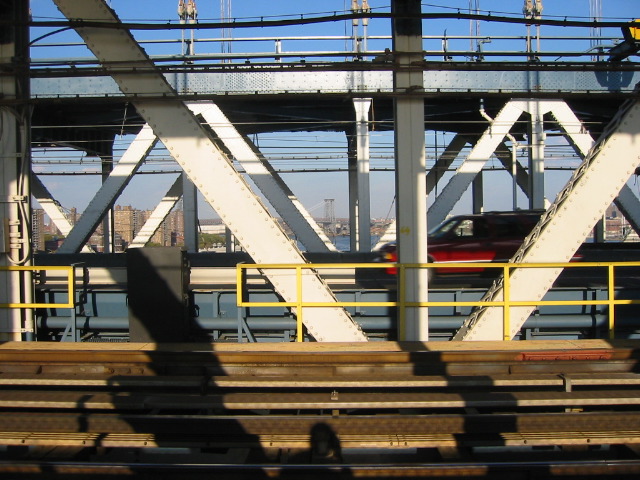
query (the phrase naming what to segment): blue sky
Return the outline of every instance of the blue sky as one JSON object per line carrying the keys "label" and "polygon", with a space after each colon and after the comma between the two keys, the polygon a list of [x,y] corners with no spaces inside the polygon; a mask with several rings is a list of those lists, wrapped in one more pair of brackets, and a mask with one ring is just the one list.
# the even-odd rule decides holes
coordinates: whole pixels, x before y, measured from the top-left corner
{"label": "blue sky", "polygon": [[[310,210],[321,204],[324,198],[335,198],[336,215],[343,217],[348,214],[346,173],[282,174],[290,187]],[[304,13],[319,14],[341,12],[350,8],[351,0],[326,0],[320,3],[285,0],[265,2],[252,0],[226,0],[231,6],[231,16],[239,20],[260,17],[281,17]],[[329,157],[318,163],[318,167],[340,165],[340,151],[346,153],[346,142],[343,134],[307,133],[296,135],[264,135],[256,139],[261,146],[313,144],[325,146],[322,156]],[[110,4],[124,21],[150,21],[177,22],[177,0],[110,0]],[[436,20],[424,22],[424,35],[467,35],[477,27],[482,36],[523,35],[526,33],[526,26],[490,23],[473,24],[466,20]],[[67,208],[74,206],[82,210],[99,184],[99,177],[95,176],[64,178],[47,176],[42,179],[60,202]],[[117,202],[122,205],[132,205],[137,208],[152,208],[176,176],[162,175],[152,180],[149,174],[133,181]],[[349,35],[352,30],[351,23],[341,22],[282,29],[241,29],[233,31],[233,38],[252,36],[284,36]],[[371,177],[372,185],[372,217],[385,217],[393,208],[393,173],[374,172]],[[553,18],[586,19],[590,16],[589,0],[544,0],[543,17]],[[640,2],[633,0],[602,0],[603,20],[627,21],[640,16],[637,8]],[[523,0],[477,0],[481,10],[505,15],[522,16]],[[423,2],[423,12],[439,12],[457,9],[464,13],[468,11],[469,0],[433,0]],[[383,157],[391,155],[392,136],[373,132],[372,145],[381,157],[375,164],[392,166],[392,161]],[[62,18],[51,0],[31,0],[31,7],[34,20]],[[35,49],[32,54],[34,58],[89,55],[84,48],[57,48],[48,47]],[[197,0],[200,21],[217,21],[220,17],[221,9],[219,0]],[[541,27],[542,35],[587,36],[589,29],[569,29]],[[180,45],[174,44],[145,45],[149,54],[180,54]],[[368,35],[386,35],[390,33],[389,21],[379,19],[370,21]],[[138,39],[180,37],[180,31],[164,32],[133,32]],[[51,36],[40,44],[79,40],[72,31]],[[244,49],[274,49],[271,44],[254,46],[244,43],[231,46],[234,52]],[[389,1],[368,0],[373,11],[389,11]],[[219,38],[220,31],[197,31],[196,38]],[[387,40],[369,41],[369,49],[382,49],[389,44]],[[469,39],[450,42],[450,48],[469,48]],[[586,50],[589,46],[587,41],[571,43],[570,49]],[[429,147],[433,150],[437,135],[429,131],[426,136]],[[602,31],[605,36],[620,37],[619,28]],[[504,45],[496,40],[486,48],[504,49]],[[332,44],[332,48],[341,49],[349,46],[347,41]],[[543,48],[564,49],[549,42],[544,42]],[[45,30],[35,29],[31,38],[41,35]],[[311,213],[320,217],[324,211],[319,207]],[[441,40],[433,40],[435,48],[439,48]],[[209,48],[219,49],[218,44],[210,44]],[[294,47],[307,48],[301,42]],[[446,139],[440,138],[440,148]],[[324,48],[313,44],[313,48]],[[81,168],[94,168],[86,165]]]}

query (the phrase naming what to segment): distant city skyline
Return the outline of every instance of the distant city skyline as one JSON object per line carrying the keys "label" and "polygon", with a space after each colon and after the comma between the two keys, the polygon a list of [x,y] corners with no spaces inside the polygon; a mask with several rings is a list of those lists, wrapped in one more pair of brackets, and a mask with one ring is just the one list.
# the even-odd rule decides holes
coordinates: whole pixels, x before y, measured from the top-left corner
{"label": "distant city skyline", "polygon": [[[124,251],[132,243],[153,210],[141,210],[128,205],[114,205],[114,232],[116,236],[116,252]],[[32,239],[34,250],[42,252],[47,251],[53,253],[65,239],[56,226],[48,219],[44,210],[40,208],[33,208],[32,213]],[[174,208],[150,240],[150,244],[161,246],[177,246],[184,245],[184,216],[181,208]],[[348,217],[334,219],[333,226],[328,225],[327,218],[315,217],[319,225],[325,229],[326,233],[333,235],[349,235],[349,224]],[[200,219],[199,220],[199,232],[204,233],[224,234],[224,225],[219,218]],[[101,252],[103,243],[102,232],[102,223],[96,229],[87,243],[96,251]],[[388,225],[388,221],[380,220],[372,220],[371,231],[373,235],[381,235]],[[71,224],[75,224],[83,213],[72,207],[67,213],[67,218]],[[286,232],[293,237],[292,233],[286,224],[280,220]],[[52,237],[53,243],[47,245],[46,236]],[[212,229],[207,227],[218,225],[223,229]]]}

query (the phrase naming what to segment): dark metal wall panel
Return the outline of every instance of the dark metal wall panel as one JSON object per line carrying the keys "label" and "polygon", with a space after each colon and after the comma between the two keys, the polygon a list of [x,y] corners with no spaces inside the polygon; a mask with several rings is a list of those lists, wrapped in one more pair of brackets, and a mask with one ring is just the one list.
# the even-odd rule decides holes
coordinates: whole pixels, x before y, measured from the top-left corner
{"label": "dark metal wall panel", "polygon": [[159,247],[157,248],[138,248],[127,250],[128,302],[130,336],[132,342],[177,342],[186,341],[188,336],[188,296],[189,270],[185,250],[179,247]]}

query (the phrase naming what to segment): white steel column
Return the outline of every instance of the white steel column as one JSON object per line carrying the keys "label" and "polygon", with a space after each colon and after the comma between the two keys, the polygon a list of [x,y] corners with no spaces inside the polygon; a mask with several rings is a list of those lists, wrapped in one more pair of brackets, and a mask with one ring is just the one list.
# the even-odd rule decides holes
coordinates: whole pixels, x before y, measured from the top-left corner
{"label": "white steel column", "polygon": [[[0,222],[0,266],[11,266],[24,255],[24,245],[19,241],[23,240],[20,226],[24,220],[19,212],[19,204],[17,187],[19,179],[16,167],[19,163],[20,154],[18,144],[18,121],[14,116],[9,108],[2,107],[0,111],[0,120],[2,127],[0,131],[0,205],[1,209]],[[19,340],[21,323],[18,309],[1,308],[0,313],[0,341]],[[0,303],[21,303],[20,288],[20,277],[16,272],[0,271]],[[11,77],[0,77],[0,92],[4,95],[11,94],[11,89],[4,80],[11,80]],[[7,45],[0,45],[0,59],[6,58]]]}
{"label": "white steel column", "polygon": [[351,238],[351,251],[366,252],[371,251],[371,236],[370,191],[370,149],[369,126],[369,114],[372,102],[371,98],[357,98],[353,100],[356,116],[355,139],[355,159],[349,170],[350,180],[349,184],[350,202]]}
{"label": "white steel column", "polygon": [[198,253],[198,242],[199,238],[197,199],[197,189],[187,175],[181,175],[183,186],[183,207],[184,229],[184,244],[188,252]]}
{"label": "white steel column", "polygon": [[[147,121],[175,159],[242,244],[256,262],[266,264],[305,264],[304,257],[235,169],[229,160],[214,143],[193,113],[176,96],[175,92],[127,30],[94,27],[77,27],[79,33],[125,94],[130,95],[139,114]],[[310,334],[318,341],[367,341],[366,336],[341,306],[303,308],[303,320]],[[102,0],[54,0],[67,19],[89,19],[100,22],[120,23],[115,14]],[[316,272],[305,270],[302,279],[303,301],[334,304],[337,299]],[[290,270],[264,269],[265,273],[275,288],[287,302],[296,302],[298,294],[296,275]],[[138,71],[131,73],[132,67],[141,67]],[[148,95],[155,98],[145,100]],[[163,99],[155,100],[160,95]]]}
{"label": "white steel column", "polygon": [[528,112],[532,115],[528,130],[529,142],[529,180],[530,184],[529,193],[529,208],[534,209],[545,209],[544,174],[544,145],[545,141],[544,124],[543,116],[545,112],[541,108],[541,103],[536,100],[529,102]]}
{"label": "white steel column", "polygon": [[[427,250],[426,171],[424,101],[421,95],[412,96],[410,92],[419,92],[424,88],[422,69],[412,70],[413,62],[423,62],[421,11],[421,4],[419,0],[394,0],[392,4],[392,13],[398,17],[393,19],[393,50],[395,57],[394,82],[395,102],[395,146],[397,213],[397,226],[398,258],[400,263],[408,264],[427,263],[428,259]],[[399,313],[400,319],[405,318],[399,325],[398,340],[424,341],[428,340],[428,312],[426,308],[407,307],[404,312]],[[426,269],[407,269],[403,300],[410,302],[419,302],[426,301],[428,296],[428,273]]]}
{"label": "white steel column", "polygon": [[[640,149],[640,103],[630,100],[621,109],[599,141],[595,145],[546,213],[535,230],[512,260],[521,263],[568,262],[594,226],[637,168]],[[515,307],[510,308],[510,321],[508,331],[504,333],[503,314],[502,308],[490,307],[479,310],[468,318],[463,327],[455,336],[455,340],[495,340],[511,338],[516,335],[535,307]],[[551,286],[562,270],[557,268],[515,269],[510,280],[510,301],[535,301],[541,299]],[[503,299],[504,291],[501,282],[496,282],[485,298],[499,301]]]}
{"label": "white steel column", "polygon": [[[103,253],[110,253],[115,250],[115,226],[113,208],[111,203],[104,212],[100,213],[100,218],[102,221],[102,243]],[[103,184],[108,180],[109,176],[113,170],[113,154],[110,159],[101,158],[101,169],[102,173],[101,177]],[[90,232],[89,235],[85,241],[88,239],[92,232]]]}
{"label": "white steel column", "polygon": [[[13,105],[0,107],[0,266],[29,265],[31,261],[31,240],[28,235],[31,218],[31,210],[29,190],[30,162],[29,138],[30,122],[27,107],[29,96],[28,63],[28,2],[15,0],[4,3],[0,11],[0,19],[3,25],[0,37],[0,62],[3,66],[3,74],[0,78],[0,99]],[[0,271],[0,303],[31,302],[33,286],[30,274],[26,275],[21,272]],[[28,334],[33,331],[33,319],[31,310],[12,308],[0,308],[0,341],[18,341],[22,339],[22,328]]]}

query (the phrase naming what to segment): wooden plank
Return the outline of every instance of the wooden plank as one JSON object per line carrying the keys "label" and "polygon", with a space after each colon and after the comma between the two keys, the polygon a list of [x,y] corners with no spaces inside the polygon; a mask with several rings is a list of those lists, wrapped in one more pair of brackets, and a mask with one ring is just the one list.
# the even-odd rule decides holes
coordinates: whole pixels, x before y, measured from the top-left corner
{"label": "wooden plank", "polygon": [[270,352],[303,352],[307,353],[328,352],[443,352],[480,351],[484,352],[495,351],[519,351],[583,349],[640,349],[640,340],[609,340],[591,339],[589,340],[529,340],[505,342],[493,341],[467,342],[388,342],[384,341],[363,343],[317,342],[255,343],[169,344],[139,343],[100,343],[6,342],[0,344],[0,350],[15,350],[19,351],[36,350],[67,351],[148,352],[243,352],[251,353]]}
{"label": "wooden plank", "polygon": [[192,411],[201,409],[252,410],[277,410],[306,409],[310,410],[363,409],[389,410],[415,408],[425,409],[504,408],[514,409],[523,408],[560,408],[594,406],[640,406],[640,393],[636,390],[609,390],[564,392],[558,391],[525,391],[499,392],[473,391],[466,393],[377,392],[373,393],[328,391],[324,393],[275,392],[212,394],[115,393],[91,392],[67,392],[4,390],[0,392],[0,407],[25,409],[34,408],[91,410],[96,409],[149,411],[154,409]]}

